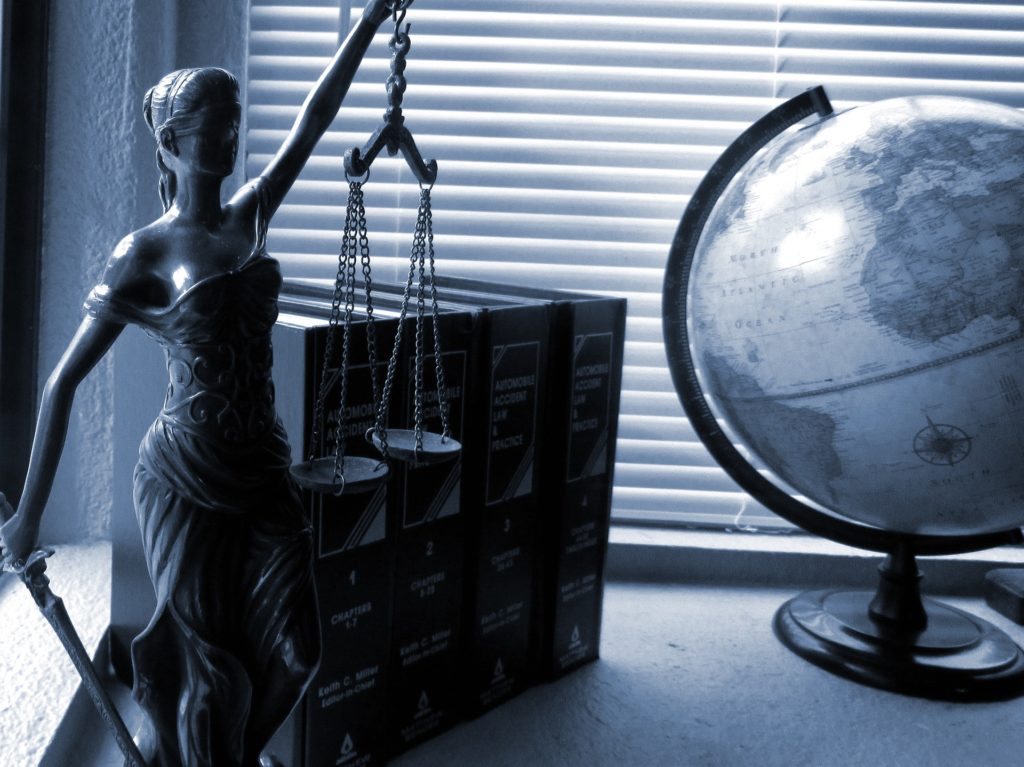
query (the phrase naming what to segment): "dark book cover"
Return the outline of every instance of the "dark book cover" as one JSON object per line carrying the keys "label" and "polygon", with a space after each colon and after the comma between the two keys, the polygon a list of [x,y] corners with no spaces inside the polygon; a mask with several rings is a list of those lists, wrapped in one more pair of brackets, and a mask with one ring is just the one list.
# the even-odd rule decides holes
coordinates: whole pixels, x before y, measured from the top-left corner
{"label": "dark book cover", "polygon": [[563,390],[569,403],[567,419],[559,424],[565,429],[566,457],[561,515],[555,526],[558,546],[548,567],[553,593],[549,590],[540,668],[557,675],[598,657],[603,595],[603,570],[607,547],[614,469],[614,455],[621,384],[625,309],[624,302],[572,301],[570,313],[568,384]]}
{"label": "dark book cover", "polygon": [[537,574],[532,651],[536,673],[543,678],[557,676],[598,657],[603,597],[603,572],[607,549],[621,385],[625,328],[625,299],[498,284],[470,279],[440,277],[437,282],[445,295],[455,296],[467,291],[492,292],[505,297],[547,302],[551,324],[547,388],[550,394],[538,465],[542,466],[539,534],[540,563]]}
{"label": "dark book cover", "polygon": [[[461,672],[464,572],[464,521],[460,501],[463,467],[462,456],[442,463],[418,465],[394,460],[388,509],[389,536],[394,542],[393,618],[390,656],[388,741],[394,755],[450,727],[461,718],[456,682]],[[462,442],[466,416],[467,389],[477,324],[471,312],[445,309],[438,314],[448,424],[451,437]],[[393,428],[413,429],[415,421],[415,297],[411,299],[401,342],[399,370],[392,398],[390,423]],[[433,353],[433,321],[428,304],[422,327],[424,354],[422,365],[422,424],[425,431],[442,433],[442,418]],[[376,284],[375,307],[392,312],[400,311],[400,292]]]}
{"label": "dark book cover", "polygon": [[462,293],[456,296],[442,292],[442,306],[454,301],[479,307],[478,362],[474,368],[468,407],[472,415],[467,426],[462,501],[466,524],[466,568],[465,697],[467,713],[475,716],[519,693],[530,681],[530,636],[533,605],[540,474],[536,455],[544,421],[549,326],[546,308],[540,301],[534,304],[509,302],[491,294]]}
{"label": "dark book cover", "polygon": [[[290,746],[275,745],[290,752],[295,765],[353,767],[383,763],[386,757],[386,700],[392,590],[391,553],[386,528],[387,484],[383,484],[369,492],[336,496],[304,491],[303,496],[313,529],[316,584],[320,611],[322,646],[321,664],[294,718]],[[294,462],[307,458],[328,330],[326,321],[282,312],[273,339],[278,362],[274,369],[279,412],[292,441]],[[340,424],[347,455],[378,456],[362,436],[373,424],[375,413],[366,343],[366,318],[356,317],[351,327],[350,356],[345,414]],[[328,436],[319,454],[332,454],[339,415],[340,377],[338,367],[341,333],[339,328],[334,362],[328,370],[328,389],[320,431]],[[395,320],[378,321],[377,381],[382,381]]]}

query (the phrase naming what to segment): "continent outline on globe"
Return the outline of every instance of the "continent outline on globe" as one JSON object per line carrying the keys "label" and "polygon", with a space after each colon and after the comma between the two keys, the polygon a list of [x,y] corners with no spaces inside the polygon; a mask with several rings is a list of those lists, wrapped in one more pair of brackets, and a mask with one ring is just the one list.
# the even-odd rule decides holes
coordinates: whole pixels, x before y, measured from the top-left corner
{"label": "continent outline on globe", "polygon": [[[727,186],[707,220],[695,254],[689,288],[691,354],[710,404],[735,441],[746,445],[791,486],[823,506],[859,522],[916,534],[988,533],[1020,525],[1024,479],[1018,479],[1024,445],[1009,426],[1023,419],[1016,373],[1024,359],[1020,312],[1024,296],[1024,225],[1024,182],[1024,119],[1012,109],[968,99],[923,97],[888,100],[835,115],[770,141]],[[923,406],[930,421],[959,430],[968,440],[954,460],[925,461]],[[890,141],[882,152],[871,142]],[[945,489],[937,498],[935,480]]]}

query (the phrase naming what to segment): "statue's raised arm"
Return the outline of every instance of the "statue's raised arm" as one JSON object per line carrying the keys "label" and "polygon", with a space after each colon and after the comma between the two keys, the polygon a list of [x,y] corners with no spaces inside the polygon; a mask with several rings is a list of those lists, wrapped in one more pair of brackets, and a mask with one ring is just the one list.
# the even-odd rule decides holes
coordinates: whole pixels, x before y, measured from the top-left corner
{"label": "statue's raised arm", "polygon": [[[306,98],[290,131],[280,148],[261,174],[264,215],[269,219],[276,210],[301,171],[319,140],[333,121],[352,82],[356,71],[380,25],[393,16],[396,4],[401,8],[408,7],[413,0],[371,0],[364,9],[361,17],[337,51],[332,60]],[[244,206],[253,202],[245,197],[252,194],[253,187],[248,186],[239,191],[232,203]]]}

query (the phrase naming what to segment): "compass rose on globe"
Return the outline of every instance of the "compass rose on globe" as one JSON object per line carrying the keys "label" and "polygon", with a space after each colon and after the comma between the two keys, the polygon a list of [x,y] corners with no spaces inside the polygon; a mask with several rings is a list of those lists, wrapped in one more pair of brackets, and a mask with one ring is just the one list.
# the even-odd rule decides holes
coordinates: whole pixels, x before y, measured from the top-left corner
{"label": "compass rose on globe", "polygon": [[961,429],[952,425],[934,423],[931,418],[926,416],[928,425],[917,433],[914,439],[913,449],[916,455],[924,461],[931,464],[953,466],[966,458],[971,450],[971,437]]}

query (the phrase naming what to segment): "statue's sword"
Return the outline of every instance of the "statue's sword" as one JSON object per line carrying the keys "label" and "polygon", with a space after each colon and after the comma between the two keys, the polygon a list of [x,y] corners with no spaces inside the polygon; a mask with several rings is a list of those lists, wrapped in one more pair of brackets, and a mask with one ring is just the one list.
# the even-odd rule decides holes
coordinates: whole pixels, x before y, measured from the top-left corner
{"label": "statue's sword", "polygon": [[[49,579],[45,574],[46,564],[45,560],[54,553],[52,549],[40,548],[32,552],[25,562],[11,562],[4,551],[0,548],[0,569],[17,574],[29,590],[41,612],[56,634],[82,679],[84,686],[102,718],[111,731],[129,767],[148,767],[132,739],[120,715],[103,685],[97,672],[70,619],[62,600],[53,593],[49,586]],[[6,500],[0,500],[0,523],[9,519],[13,512]]]}

